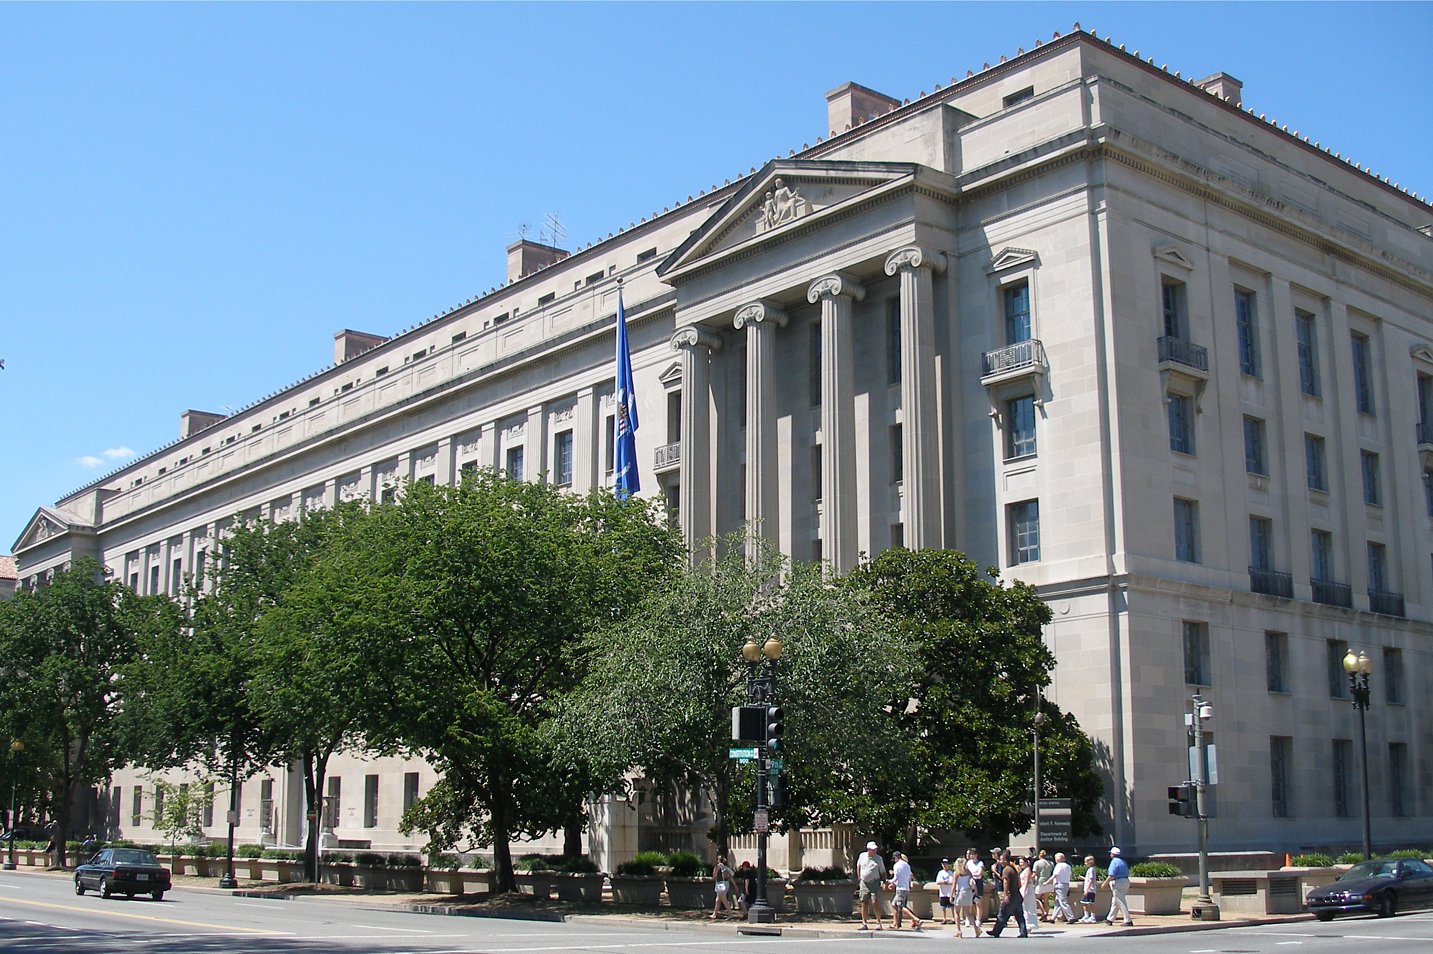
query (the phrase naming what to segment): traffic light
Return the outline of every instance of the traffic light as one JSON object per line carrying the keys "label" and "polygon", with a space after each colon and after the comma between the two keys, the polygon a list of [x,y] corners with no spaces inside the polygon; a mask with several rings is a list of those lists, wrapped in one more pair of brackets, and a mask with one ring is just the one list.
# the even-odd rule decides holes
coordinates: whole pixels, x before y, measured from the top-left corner
{"label": "traffic light", "polygon": [[765,709],[765,731],[764,736],[766,747],[770,753],[778,753],[781,749],[781,738],[784,732],[783,718],[784,714],[783,709],[778,706],[770,706]]}
{"label": "traffic light", "polygon": [[781,808],[785,801],[785,783],[784,778],[780,773],[769,775],[768,782],[768,806],[774,808]]}
{"label": "traffic light", "polygon": [[766,738],[766,726],[767,706],[741,705],[732,708],[732,741],[763,742]]}
{"label": "traffic light", "polygon": [[1177,786],[1172,786],[1168,788],[1169,803],[1168,808],[1169,814],[1185,817],[1195,817],[1196,813],[1195,796],[1195,786],[1187,782]]}

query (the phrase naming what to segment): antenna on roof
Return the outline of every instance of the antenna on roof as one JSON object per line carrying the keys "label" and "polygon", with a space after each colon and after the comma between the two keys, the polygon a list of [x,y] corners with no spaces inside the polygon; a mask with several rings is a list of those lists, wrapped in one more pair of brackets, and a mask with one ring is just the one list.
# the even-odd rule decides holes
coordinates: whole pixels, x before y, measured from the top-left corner
{"label": "antenna on roof", "polygon": [[560,247],[567,234],[565,228],[561,223],[556,212],[552,212],[544,214],[544,226],[539,235],[539,241],[551,247]]}

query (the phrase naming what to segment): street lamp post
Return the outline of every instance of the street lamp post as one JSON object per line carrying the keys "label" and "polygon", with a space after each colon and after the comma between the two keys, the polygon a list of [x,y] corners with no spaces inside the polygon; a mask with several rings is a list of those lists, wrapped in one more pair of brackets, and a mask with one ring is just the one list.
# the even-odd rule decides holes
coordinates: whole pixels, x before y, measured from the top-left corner
{"label": "street lamp post", "polygon": [[[225,873],[219,878],[218,885],[221,889],[233,889],[238,887],[233,865],[235,828],[238,821],[238,761],[237,748],[231,750],[230,795],[230,803],[227,815],[228,832]],[[237,744],[231,741],[231,746]]]}
{"label": "street lamp post", "polygon": [[[775,922],[776,912],[767,900],[767,855],[769,823],[767,789],[770,772],[769,754],[780,749],[768,749],[773,740],[768,730],[757,750],[756,763],[757,767],[755,821],[758,848],[756,892],[748,912],[748,922],[754,924]],[[779,638],[772,636],[759,646],[754,639],[748,639],[742,649],[743,658],[748,665],[748,704],[764,706],[768,712],[780,712],[776,707],[776,669],[784,647]]]}
{"label": "street lamp post", "polygon": [[1032,721],[1033,751],[1033,834],[1035,854],[1038,854],[1041,842],[1041,833],[1040,828],[1041,822],[1040,803],[1042,795],[1040,767],[1039,738],[1040,728],[1045,720],[1045,714],[1039,709],[1040,697],[1037,691],[1036,700],[1036,709]]}
{"label": "street lamp post", "polygon": [[1362,775],[1362,849],[1365,860],[1371,858],[1371,841],[1368,758],[1366,730],[1366,716],[1370,698],[1369,677],[1373,668],[1371,658],[1361,650],[1356,656],[1351,650],[1343,659],[1343,667],[1348,675],[1350,692],[1353,700],[1352,704],[1359,711],[1360,752]]}
{"label": "street lamp post", "polygon": [[1194,765],[1195,805],[1198,825],[1199,879],[1199,895],[1194,908],[1195,918],[1208,921],[1220,921],[1219,906],[1213,901],[1210,886],[1208,850],[1209,827],[1206,801],[1209,769],[1204,736],[1204,723],[1214,718],[1214,709],[1202,696],[1197,694],[1192,697],[1191,723],[1194,747],[1193,759]]}
{"label": "street lamp post", "polygon": [[16,870],[15,853],[16,801],[18,774],[18,760],[25,747],[21,740],[17,739],[11,742],[10,747],[12,758],[12,788],[10,801],[9,816],[10,837],[7,860],[3,864],[3,870]]}

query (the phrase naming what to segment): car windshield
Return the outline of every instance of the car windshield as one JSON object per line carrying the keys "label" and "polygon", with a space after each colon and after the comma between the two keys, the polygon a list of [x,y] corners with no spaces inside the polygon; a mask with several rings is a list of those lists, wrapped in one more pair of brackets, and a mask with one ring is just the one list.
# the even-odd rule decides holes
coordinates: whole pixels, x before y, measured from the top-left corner
{"label": "car windshield", "polygon": [[1393,875],[1396,863],[1391,861],[1366,861],[1355,865],[1341,877],[1339,881],[1350,881],[1370,878],[1389,877]]}
{"label": "car windshield", "polygon": [[148,851],[136,849],[113,849],[112,857],[114,864],[157,865],[154,856]]}

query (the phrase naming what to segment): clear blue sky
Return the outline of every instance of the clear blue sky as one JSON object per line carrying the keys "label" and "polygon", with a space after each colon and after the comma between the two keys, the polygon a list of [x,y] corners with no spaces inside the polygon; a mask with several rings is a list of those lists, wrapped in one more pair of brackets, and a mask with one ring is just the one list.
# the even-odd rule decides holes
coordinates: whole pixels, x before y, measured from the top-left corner
{"label": "clear blue sky", "polygon": [[1245,81],[1245,103],[1423,194],[1433,193],[1433,86],[1428,75],[1433,3],[975,4],[6,4],[0,4],[0,399],[0,553],[7,550],[36,508],[177,437],[181,410],[238,408],[329,363],[334,331],[345,327],[390,334],[502,282],[505,245],[555,212],[573,248],[823,134],[826,91],[850,79],[904,99],[1080,23],[1190,77],[1224,70]]}

